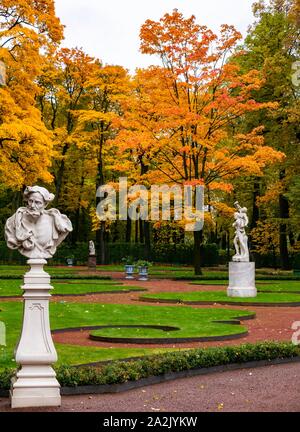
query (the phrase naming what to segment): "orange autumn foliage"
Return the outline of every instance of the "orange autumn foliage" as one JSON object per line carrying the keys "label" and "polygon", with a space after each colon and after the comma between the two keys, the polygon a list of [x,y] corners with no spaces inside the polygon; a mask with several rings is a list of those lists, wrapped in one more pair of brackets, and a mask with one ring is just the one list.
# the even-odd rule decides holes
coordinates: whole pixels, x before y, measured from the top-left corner
{"label": "orange autumn foliage", "polygon": [[0,60],[4,66],[5,74],[0,92],[0,168],[1,182],[8,187],[19,189],[26,184],[31,184],[39,180],[46,182],[52,181],[48,170],[51,164],[52,144],[51,135],[44,125],[35,101],[39,91],[36,79],[41,72],[44,62],[41,52],[52,52],[62,38],[62,27],[55,13],[53,0],[38,0],[34,1],[18,0],[2,0],[0,6]]}
{"label": "orange autumn foliage", "polygon": [[231,182],[236,176],[249,175],[262,176],[265,167],[284,158],[284,154],[264,145],[263,128],[255,128],[247,134],[240,134],[235,126],[237,121],[242,121],[246,114],[259,110],[277,108],[275,103],[257,103],[253,97],[253,92],[261,87],[263,80],[257,70],[242,74],[238,65],[229,62],[228,58],[242,36],[232,26],[222,25],[219,37],[206,27],[197,24],[194,15],[186,19],[175,9],[172,14],[166,14],[158,22],[147,20],[141,29],[141,52],[159,56],[162,62],[162,67],[150,67],[144,70],[138,70],[134,79],[135,92],[126,101],[126,108],[121,131],[114,141],[119,149],[119,157],[131,162],[131,175],[138,177],[140,173],[140,164],[147,166],[143,177],[144,181],[167,183],[182,183],[200,180],[206,186],[212,184],[214,190],[220,189],[228,191],[232,189]]}

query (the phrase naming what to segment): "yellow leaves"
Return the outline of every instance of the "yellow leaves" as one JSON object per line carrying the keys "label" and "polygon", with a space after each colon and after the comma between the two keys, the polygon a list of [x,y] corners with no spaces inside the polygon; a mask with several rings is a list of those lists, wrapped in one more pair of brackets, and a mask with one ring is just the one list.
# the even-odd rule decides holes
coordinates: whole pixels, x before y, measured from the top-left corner
{"label": "yellow leaves", "polygon": [[95,207],[91,207],[90,210],[89,214],[90,214],[92,225],[92,230],[93,232],[99,230],[101,225],[99,218],[97,216],[96,209]]}
{"label": "yellow leaves", "polygon": [[179,149],[179,151],[181,154],[185,153],[189,154],[191,153],[191,149],[190,145],[186,145],[182,147]]}
{"label": "yellow leaves", "polygon": [[[5,19],[5,27],[2,22],[2,27],[21,32],[28,27],[34,27],[38,28],[39,33],[46,35],[54,42],[59,42],[63,36],[63,27],[60,23],[58,18],[55,16],[54,1],[52,0],[42,0],[36,1],[18,0],[14,1],[8,0],[1,0],[1,9],[3,9],[3,16]],[[16,17],[19,17],[19,24],[11,28],[16,21]],[[26,23],[27,27],[23,24]]]}
{"label": "yellow leaves", "polygon": [[110,100],[114,101],[118,101],[123,98],[131,91],[132,87],[127,71],[121,66],[106,65],[106,66],[95,68],[93,73],[87,84],[87,88],[95,92],[95,95],[101,96],[102,93],[109,96]]}
{"label": "yellow leaves", "polygon": [[263,221],[258,221],[257,227],[251,230],[252,243],[253,243],[255,251],[261,254],[267,254],[271,252],[275,255],[279,250],[279,225],[276,221],[268,220]]}
{"label": "yellow leaves", "polygon": [[25,184],[31,184],[38,181],[51,182],[53,178],[49,172],[52,154],[52,134],[46,128],[41,119],[41,113],[36,107],[36,98],[40,91],[38,87],[36,78],[41,72],[44,62],[41,52],[51,51],[53,46],[62,38],[62,27],[55,16],[53,0],[28,1],[24,0],[2,0],[0,8],[1,12],[0,37],[2,44],[0,55],[6,65],[6,86],[0,89],[0,173],[6,186],[12,188],[19,189]]}
{"label": "yellow leaves", "polygon": [[217,408],[220,412],[221,409],[222,411],[224,407],[224,403],[218,403]]}
{"label": "yellow leaves", "polygon": [[32,106],[27,112],[17,106],[8,87],[0,89],[0,172],[7,186],[13,188],[18,188],[27,183],[33,183],[38,180],[42,180],[48,182],[52,180],[52,176],[49,174],[48,169],[51,163],[52,150],[51,133],[47,131],[40,119],[39,111]]}
{"label": "yellow leaves", "polygon": [[258,147],[263,145],[264,143],[264,138],[261,134],[263,130],[263,127],[259,127],[252,130],[252,131],[247,134],[243,134],[239,133],[235,135],[234,139],[234,143],[236,150],[242,151],[246,151],[250,153],[253,153]]}
{"label": "yellow leaves", "polygon": [[266,192],[263,196],[259,196],[256,201],[258,206],[262,205],[263,204],[267,204],[273,202],[277,202],[279,195],[284,192],[284,188],[281,182],[279,181],[278,181],[269,186]]}
{"label": "yellow leaves", "polygon": [[209,184],[210,191],[211,190],[217,190],[222,191],[227,193],[231,193],[233,190],[233,186],[232,184],[219,181],[220,182],[214,181]]}
{"label": "yellow leaves", "polygon": [[217,210],[220,215],[225,217],[227,218],[231,218],[236,210],[233,208],[222,202],[216,201],[211,201],[210,204],[213,208]]}
{"label": "yellow leaves", "polygon": [[113,120],[112,119],[117,115],[115,113],[111,112],[105,113],[100,111],[90,110],[78,110],[72,112],[74,116],[78,119],[78,125],[79,127],[86,124],[90,123],[92,124],[96,124],[96,125],[102,122],[109,123]]}
{"label": "yellow leaves", "polygon": [[185,181],[184,180],[183,185],[188,186],[198,186],[196,185],[204,186],[204,180],[202,179],[194,179],[189,181]]}
{"label": "yellow leaves", "polygon": [[205,212],[204,215],[204,223],[205,227],[209,229],[213,229],[214,225],[214,222],[213,217],[211,213],[212,212]]}
{"label": "yellow leaves", "polygon": [[90,201],[81,199],[79,203],[80,207],[87,209],[89,206],[89,202]]}
{"label": "yellow leaves", "polygon": [[276,150],[271,147],[267,146],[260,146],[256,151],[253,156],[253,159],[260,168],[263,168],[268,165],[272,164],[276,162],[281,162],[285,159],[286,155],[282,152]]}

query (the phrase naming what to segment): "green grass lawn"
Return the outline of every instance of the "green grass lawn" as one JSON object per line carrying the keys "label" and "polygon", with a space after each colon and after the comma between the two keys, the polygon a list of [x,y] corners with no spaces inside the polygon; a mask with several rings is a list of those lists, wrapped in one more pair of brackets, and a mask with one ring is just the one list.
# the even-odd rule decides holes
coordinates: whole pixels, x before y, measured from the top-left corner
{"label": "green grass lawn", "polygon": [[[256,287],[259,292],[272,292],[276,293],[285,292],[289,293],[293,292],[297,293],[298,291],[300,294],[300,281],[268,281],[264,281],[256,282]],[[228,286],[228,280],[221,280],[201,281],[200,280],[196,281],[190,282],[191,285],[221,285]]]}
{"label": "green grass lawn", "polygon": [[[201,277],[194,275],[194,270],[192,266],[178,265],[167,265],[155,264],[149,268],[149,274],[155,277],[164,278],[190,278],[196,282],[202,279],[221,279],[228,280],[228,271],[224,267],[213,269],[203,267],[203,276]],[[72,267],[64,266],[53,266],[50,264],[49,266],[45,266],[45,270],[53,277],[71,277],[82,276],[87,270],[87,266],[76,266]],[[22,277],[29,267],[26,265],[0,265],[0,277],[11,276]],[[270,269],[257,269],[256,274],[258,278],[266,278],[270,274],[270,278],[275,277],[284,279],[284,277],[290,278],[294,277],[292,271],[285,271]],[[100,275],[110,271],[124,272],[124,265],[120,264],[111,264],[113,265],[97,266],[97,270]]]}
{"label": "green grass lawn", "polygon": [[171,292],[167,293],[147,294],[140,297],[144,299],[156,301],[163,300],[170,300],[176,302],[203,302],[216,303],[220,302],[233,303],[265,303],[300,303],[300,294],[274,292],[266,293],[258,293],[257,297],[253,298],[248,298],[228,297],[226,292],[220,291],[200,291],[198,292],[192,292],[178,293]]}
{"label": "green grass lawn", "polygon": [[[253,314],[248,311],[213,309],[193,309],[189,307],[171,307],[141,306],[102,304],[57,302],[50,302],[50,311],[51,329],[57,329],[96,325],[161,325],[179,327],[178,331],[170,332],[172,337],[195,337],[238,334],[247,330],[244,326],[236,324],[226,324],[213,322],[217,320],[229,320],[240,316],[245,317]],[[58,362],[68,364],[80,364],[116,358],[122,358],[143,355],[156,352],[159,350],[141,349],[103,349],[91,347],[80,347],[61,344],[57,346],[60,358]],[[0,321],[4,322],[6,327],[6,340],[7,346],[0,347],[0,368],[14,365],[13,352],[20,333],[23,305],[15,302],[0,303]],[[168,337],[165,331],[160,332],[162,337]],[[126,329],[126,335],[130,334],[130,329]],[[133,336],[137,329],[133,329]]]}
{"label": "green grass lawn", "polygon": [[[107,280],[77,280],[73,279],[75,280],[57,281],[53,280],[51,283],[54,288],[51,292],[52,295],[59,294],[84,294],[93,292],[94,293],[117,292],[121,291],[125,292],[132,291],[138,291],[143,289],[138,287],[132,286],[125,286],[120,282]],[[23,284],[21,279],[0,279],[0,296],[21,296],[23,292],[19,287]]]}
{"label": "green grass lawn", "polygon": [[227,286],[228,284],[228,280],[224,279],[225,280],[196,280],[188,283],[191,285],[222,285]]}
{"label": "green grass lawn", "polygon": [[[27,271],[31,268],[27,265],[0,265],[0,276],[2,277],[9,276],[13,276],[17,278],[19,277],[22,278]],[[69,267],[49,266],[45,266],[44,269],[52,276],[66,276],[64,277],[69,276],[70,277],[76,275],[77,271],[79,270],[74,267]]]}

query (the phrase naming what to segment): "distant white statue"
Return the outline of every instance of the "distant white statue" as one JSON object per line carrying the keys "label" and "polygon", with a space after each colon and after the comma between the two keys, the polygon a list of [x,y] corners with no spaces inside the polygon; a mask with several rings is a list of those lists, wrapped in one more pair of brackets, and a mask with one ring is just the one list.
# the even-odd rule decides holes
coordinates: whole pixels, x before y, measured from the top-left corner
{"label": "distant white statue", "polygon": [[242,208],[237,201],[233,204],[238,211],[234,213],[234,217],[235,221],[232,226],[235,228],[234,247],[235,245],[236,254],[232,257],[232,261],[239,262],[249,262],[249,258],[248,239],[245,229],[248,225],[249,221],[247,214],[247,208],[245,207]]}
{"label": "distant white statue", "polygon": [[94,256],[96,255],[94,242],[91,239],[89,242],[89,254],[90,256]]}
{"label": "distant white statue", "polygon": [[56,209],[52,209],[46,210],[47,205],[56,197],[44,187],[35,186],[29,187],[24,190],[24,200],[28,206],[19,208],[14,215],[7,220],[5,227],[5,237],[7,244],[10,249],[16,249],[23,255],[29,258],[51,258],[56,251],[57,246],[61,243],[72,229],[72,225],[67,216],[62,214]]}

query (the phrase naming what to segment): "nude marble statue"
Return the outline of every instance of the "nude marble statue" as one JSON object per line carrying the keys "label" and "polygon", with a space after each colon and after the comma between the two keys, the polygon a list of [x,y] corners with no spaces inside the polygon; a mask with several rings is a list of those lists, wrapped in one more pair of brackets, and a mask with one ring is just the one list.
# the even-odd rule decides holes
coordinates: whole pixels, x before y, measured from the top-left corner
{"label": "nude marble statue", "polygon": [[236,254],[233,256],[232,261],[239,262],[249,262],[249,258],[248,239],[245,229],[249,222],[247,214],[247,207],[241,207],[237,201],[233,204],[237,210],[234,214],[234,220],[233,227],[235,228],[234,247],[235,245]]}

